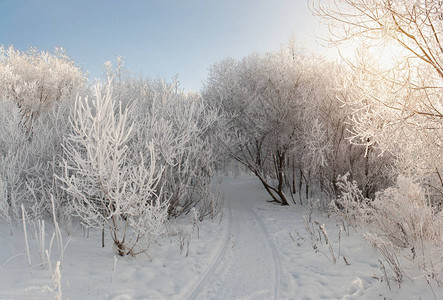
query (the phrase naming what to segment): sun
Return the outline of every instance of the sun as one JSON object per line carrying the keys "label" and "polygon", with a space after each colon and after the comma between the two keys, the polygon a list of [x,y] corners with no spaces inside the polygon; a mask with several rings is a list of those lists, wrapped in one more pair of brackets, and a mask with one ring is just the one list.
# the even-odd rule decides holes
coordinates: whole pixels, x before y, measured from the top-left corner
{"label": "sun", "polygon": [[351,63],[353,65],[359,65],[363,64],[381,70],[391,70],[399,68],[408,56],[407,50],[394,41],[390,40],[375,41],[373,40],[360,40],[349,40],[340,45],[337,49],[340,57],[344,60]]}
{"label": "sun", "polygon": [[389,40],[385,40],[380,46],[376,47],[372,47],[370,50],[378,62],[381,67],[389,69],[396,68],[399,64],[403,62],[407,56],[406,49],[402,47],[393,41]]}

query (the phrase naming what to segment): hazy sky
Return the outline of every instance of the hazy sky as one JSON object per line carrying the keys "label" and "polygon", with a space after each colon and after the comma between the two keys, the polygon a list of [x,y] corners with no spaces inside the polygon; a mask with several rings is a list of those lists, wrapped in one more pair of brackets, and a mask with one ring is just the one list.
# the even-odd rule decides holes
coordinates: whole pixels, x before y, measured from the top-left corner
{"label": "hazy sky", "polygon": [[169,80],[177,73],[182,88],[199,90],[210,65],[225,57],[240,58],[251,53],[276,50],[293,35],[299,43],[308,47],[315,47],[315,30],[318,20],[311,15],[306,0],[190,0],[186,1],[114,0],[0,0],[0,44],[6,46],[13,45],[16,49],[25,50],[32,46],[42,50],[52,50],[59,46],[64,47],[69,55],[85,70],[89,71],[91,79],[102,75],[103,63],[107,60],[115,61],[117,56],[123,56],[126,62],[126,67],[134,74],[142,74],[155,78],[162,77]]}

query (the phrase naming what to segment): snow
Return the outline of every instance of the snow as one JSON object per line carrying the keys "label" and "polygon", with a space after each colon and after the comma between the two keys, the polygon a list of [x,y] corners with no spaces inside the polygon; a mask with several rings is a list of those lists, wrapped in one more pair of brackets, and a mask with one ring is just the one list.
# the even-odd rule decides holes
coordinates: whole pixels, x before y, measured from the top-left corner
{"label": "snow", "polygon": [[[350,231],[349,237],[342,231],[340,243],[340,257],[338,257],[340,223],[332,216],[315,211],[311,214],[312,220],[324,224],[337,260],[335,265],[331,260],[330,250],[324,243],[318,247],[319,252],[314,251],[303,221],[303,216],[309,217],[310,211],[309,205],[284,207],[268,202],[269,198],[255,177],[223,177],[220,187],[226,204],[222,215],[214,220],[207,219],[199,224],[200,238],[193,231],[188,257],[185,250],[181,255],[176,239],[165,234],[151,248],[149,254],[152,261],[145,256],[129,257],[117,257],[110,246],[112,241],[107,237],[105,248],[101,248],[101,232],[91,231],[88,239],[80,228],[75,228],[70,237],[63,236],[64,242],[70,240],[64,255],[64,261],[61,271],[62,298],[77,299],[382,299],[435,299],[430,286],[421,277],[414,281],[406,279],[400,289],[391,281],[391,292],[386,284],[375,278],[382,275],[378,261],[383,259],[358,232]],[[0,231],[0,299],[53,299],[56,294],[50,271],[39,266],[37,246],[32,233],[29,238],[33,267],[28,267],[23,231],[19,223],[14,228],[14,236],[10,235],[8,225],[1,223]],[[193,226],[188,216],[175,221],[183,226]],[[56,245],[53,245],[51,264],[55,268],[57,257]],[[443,289],[432,285],[437,298],[443,298]],[[53,231],[47,223],[47,243],[48,245]],[[341,256],[347,257],[348,266]]]}

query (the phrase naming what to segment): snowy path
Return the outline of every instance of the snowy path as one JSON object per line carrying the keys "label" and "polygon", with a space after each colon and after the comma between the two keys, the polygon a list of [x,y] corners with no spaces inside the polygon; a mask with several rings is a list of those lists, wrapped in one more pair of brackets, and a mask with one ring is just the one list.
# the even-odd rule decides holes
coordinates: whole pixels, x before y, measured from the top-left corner
{"label": "snowy path", "polygon": [[202,275],[197,286],[190,295],[188,299],[278,299],[279,294],[280,270],[280,263],[277,250],[265,225],[255,211],[258,202],[249,195],[252,191],[245,189],[244,184],[231,179],[225,181],[223,189],[228,212],[228,227],[219,251],[212,263]]}
{"label": "snowy path", "polygon": [[[224,178],[220,188],[226,203],[223,218],[214,220],[204,220],[200,225],[199,239],[194,232],[188,256],[179,251],[177,240],[166,235],[150,249],[151,261],[142,256],[134,257],[117,257],[111,247],[102,248],[100,231],[91,231],[89,239],[79,230],[74,231],[72,236],[63,238],[71,241],[65,253],[61,279],[63,299],[111,299],[115,300],[144,299],[162,300],[205,299],[212,300],[263,299],[302,300],[335,299],[357,300],[392,299],[396,300],[443,299],[443,288],[438,288],[433,281],[433,291],[423,276],[413,270],[408,270],[408,276],[417,280],[405,280],[400,290],[393,284],[391,291],[385,283],[377,279],[381,276],[379,260],[383,259],[360,234],[351,231],[349,236],[342,234],[340,239],[340,223],[332,216],[313,211],[312,220],[324,225],[337,260],[336,265],[331,261],[328,246],[319,244],[317,252],[313,249],[309,236],[304,227],[303,217],[311,214],[309,205],[284,207],[267,202],[269,198],[257,179],[246,176],[238,178]],[[4,222],[0,224],[0,262],[0,299],[54,299],[54,288],[49,270],[39,265],[39,255],[36,240],[30,235],[30,244],[33,267],[29,269],[25,252],[25,245],[21,224],[14,225],[14,236],[9,235],[9,228]],[[48,247],[52,232],[48,225],[46,239]],[[185,216],[176,224],[191,225]],[[57,258],[56,254],[52,254],[53,264]],[[107,235],[107,246],[112,242]],[[54,245],[52,253],[57,253]]]}

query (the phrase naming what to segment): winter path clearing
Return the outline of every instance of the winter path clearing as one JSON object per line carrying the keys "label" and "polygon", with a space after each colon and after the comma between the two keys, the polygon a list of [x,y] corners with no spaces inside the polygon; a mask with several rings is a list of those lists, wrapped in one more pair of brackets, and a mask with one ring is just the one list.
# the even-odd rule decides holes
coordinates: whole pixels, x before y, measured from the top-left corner
{"label": "winter path clearing", "polygon": [[[404,282],[401,289],[395,286],[390,291],[385,282],[379,281],[381,274],[379,260],[384,260],[359,233],[349,232],[349,236],[342,232],[339,243],[339,229],[341,224],[338,220],[310,209],[309,205],[284,207],[268,202],[269,197],[256,178],[244,177],[242,178],[223,178],[221,189],[226,203],[224,240],[219,241],[216,255],[212,259],[186,299],[299,299],[303,300],[328,299],[435,299],[431,290],[423,279],[417,278],[415,282],[408,281]],[[323,245],[318,247],[319,253],[314,250],[304,226],[303,216],[309,217],[325,226],[337,261],[334,265],[328,249]],[[442,291],[437,288],[436,293],[438,298]],[[347,265],[342,257],[346,257]]]}
{"label": "winter path clearing", "polygon": [[227,236],[222,245],[222,250],[208,269],[202,276],[201,281],[188,299],[278,299],[280,275],[280,263],[275,245],[264,224],[255,211],[258,202],[248,194],[255,192],[245,188],[244,182],[233,179],[225,179],[223,186],[224,196],[229,216]]}
{"label": "winter path clearing", "polygon": [[[303,217],[311,214],[309,205],[284,207],[268,202],[269,198],[257,179],[250,177],[230,178],[225,176],[220,186],[226,204],[221,218],[207,219],[200,223],[200,238],[193,232],[188,255],[179,251],[176,237],[165,235],[150,250],[151,261],[144,256],[135,257],[117,257],[110,246],[111,241],[108,235],[105,248],[100,248],[101,240],[100,232],[91,230],[89,239],[77,228],[70,237],[65,236],[64,241],[71,240],[64,255],[64,262],[61,272],[62,299],[174,299],[178,300],[193,299],[223,300],[252,299],[292,299],[296,300],[339,299],[402,299],[436,299],[422,275],[411,270],[406,270],[414,282],[406,278],[400,290],[393,282],[391,291],[384,282],[380,282],[381,273],[379,260],[384,260],[359,233],[351,231],[349,237],[342,232],[340,244],[338,238],[340,223],[331,216],[313,211],[311,217],[326,229],[337,260],[334,265],[329,250],[323,243],[316,252],[304,227]],[[55,293],[50,271],[39,266],[39,252],[34,238],[29,236],[33,268],[28,268],[22,227],[18,224],[14,225],[14,235],[10,236],[8,225],[0,222],[0,287],[0,299],[53,299]],[[434,284],[433,288],[437,299],[443,299],[443,290]],[[172,222],[182,226],[192,226],[186,217]],[[49,222],[46,237],[46,248],[52,233]],[[57,260],[57,255],[53,254],[52,264]],[[388,275],[392,275],[392,271],[387,269]],[[349,266],[343,261],[345,256]]]}

